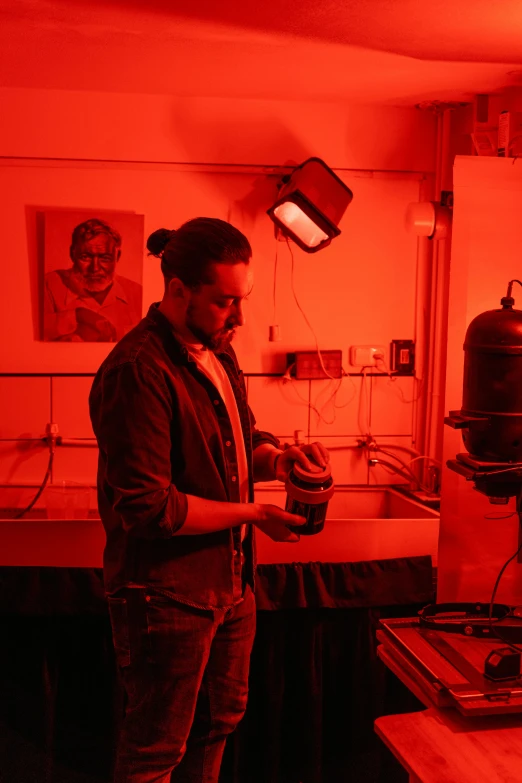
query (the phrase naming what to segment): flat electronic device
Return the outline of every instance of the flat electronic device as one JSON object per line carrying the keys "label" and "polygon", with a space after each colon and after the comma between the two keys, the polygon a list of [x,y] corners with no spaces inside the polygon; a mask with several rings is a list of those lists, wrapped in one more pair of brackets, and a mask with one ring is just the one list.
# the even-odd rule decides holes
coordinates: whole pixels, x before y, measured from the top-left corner
{"label": "flat electronic device", "polygon": [[435,703],[440,699],[444,706],[454,706],[464,715],[483,715],[499,713],[522,713],[522,679],[518,677],[497,682],[484,676],[484,661],[493,651],[506,647],[500,640],[444,631],[421,626],[419,618],[381,619],[378,640],[397,665],[397,669],[416,682],[426,695]]}

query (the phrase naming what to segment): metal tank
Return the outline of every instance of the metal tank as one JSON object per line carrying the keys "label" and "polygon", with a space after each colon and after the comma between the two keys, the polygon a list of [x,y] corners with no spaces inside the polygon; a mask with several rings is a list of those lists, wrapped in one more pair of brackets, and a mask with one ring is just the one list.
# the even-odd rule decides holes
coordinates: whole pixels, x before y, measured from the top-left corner
{"label": "metal tank", "polygon": [[465,356],[462,410],[451,414],[460,418],[464,444],[469,453],[479,460],[487,462],[522,462],[522,311],[514,309],[514,300],[511,296],[512,283],[517,281],[511,281],[508,288],[508,295],[501,300],[501,308],[482,313],[471,322],[467,330],[464,345]]}

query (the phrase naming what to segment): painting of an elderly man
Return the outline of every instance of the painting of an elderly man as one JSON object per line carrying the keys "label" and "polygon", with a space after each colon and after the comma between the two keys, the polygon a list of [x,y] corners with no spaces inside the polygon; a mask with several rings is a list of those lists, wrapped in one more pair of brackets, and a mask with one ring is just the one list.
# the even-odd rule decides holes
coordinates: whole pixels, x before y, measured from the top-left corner
{"label": "painting of an elderly man", "polygon": [[54,270],[45,274],[44,291],[44,340],[68,342],[116,342],[142,319],[142,285],[116,273],[122,250],[121,234],[101,219],[93,218],[81,223],[74,228],[69,252],[72,265],[68,268]]}

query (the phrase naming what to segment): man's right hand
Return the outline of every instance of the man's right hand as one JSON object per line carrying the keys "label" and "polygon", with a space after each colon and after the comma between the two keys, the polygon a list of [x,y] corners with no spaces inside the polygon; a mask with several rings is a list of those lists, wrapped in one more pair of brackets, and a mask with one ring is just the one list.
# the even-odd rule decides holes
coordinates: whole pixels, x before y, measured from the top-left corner
{"label": "man's right hand", "polygon": [[255,525],[273,540],[277,542],[296,542],[300,540],[299,536],[287,527],[289,525],[304,525],[307,521],[305,517],[296,515],[285,511],[278,506],[270,504],[255,504],[257,513],[254,522]]}

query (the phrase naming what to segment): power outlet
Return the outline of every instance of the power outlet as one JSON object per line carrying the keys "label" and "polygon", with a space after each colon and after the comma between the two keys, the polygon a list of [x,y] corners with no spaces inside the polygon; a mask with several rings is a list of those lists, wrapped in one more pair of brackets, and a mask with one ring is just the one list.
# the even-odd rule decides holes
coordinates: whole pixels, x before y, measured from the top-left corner
{"label": "power outlet", "polygon": [[[331,378],[342,378],[343,373],[342,366],[342,350],[321,350],[322,366],[317,351],[297,351],[292,354],[287,354],[287,366],[293,366],[292,376],[299,380],[307,379],[309,380]],[[326,371],[325,375],[322,364]]]}
{"label": "power outlet", "polygon": [[415,367],[415,344],[413,340],[402,340],[396,339],[391,341],[390,356],[390,360],[391,370],[399,374],[413,374]]}
{"label": "power outlet", "polygon": [[356,367],[373,366],[377,366],[377,361],[379,358],[385,360],[385,346],[365,345],[360,346],[350,346],[349,353],[349,357],[350,365]]}

